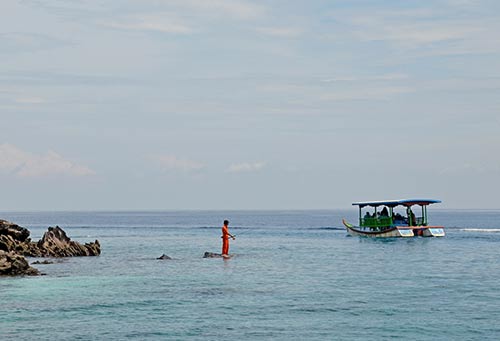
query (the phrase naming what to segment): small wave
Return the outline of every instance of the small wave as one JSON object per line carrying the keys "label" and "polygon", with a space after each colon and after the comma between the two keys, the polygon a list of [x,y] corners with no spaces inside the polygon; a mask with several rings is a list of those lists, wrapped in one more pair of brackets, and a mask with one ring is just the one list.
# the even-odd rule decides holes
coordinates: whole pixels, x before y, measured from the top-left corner
{"label": "small wave", "polygon": [[[182,228],[186,228],[203,229],[221,229],[221,227],[219,226],[193,226],[189,227],[180,227]],[[248,229],[251,227],[235,226],[230,226],[229,229],[232,230]]]}
{"label": "small wave", "polygon": [[345,228],[341,227],[320,227],[316,229],[319,230],[336,230],[345,231]]}
{"label": "small wave", "polygon": [[459,231],[472,232],[478,232],[495,233],[499,233],[500,231],[500,229],[498,228],[463,228],[458,230],[461,230]]}

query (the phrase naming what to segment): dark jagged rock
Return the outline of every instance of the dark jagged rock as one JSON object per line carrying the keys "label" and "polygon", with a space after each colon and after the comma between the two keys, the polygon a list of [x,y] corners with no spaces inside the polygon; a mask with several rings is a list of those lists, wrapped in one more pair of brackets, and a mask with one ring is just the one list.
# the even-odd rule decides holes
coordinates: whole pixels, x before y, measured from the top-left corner
{"label": "dark jagged rock", "polygon": [[30,264],[34,265],[45,264],[43,265],[47,264],[51,264],[55,263],[53,261],[46,260],[42,261],[36,261]]}
{"label": "dark jagged rock", "polygon": [[223,256],[220,254],[209,252],[205,252],[203,258],[219,258]]}
{"label": "dark jagged rock", "polygon": [[[41,240],[37,242],[32,242],[30,238],[30,232],[25,228],[10,222],[4,220],[0,220],[0,275],[35,275],[40,274],[37,269],[30,267],[24,256],[37,257],[63,257],[86,256],[99,256],[101,251],[98,239],[94,242],[82,244],[71,240],[60,227],[49,227],[47,232],[43,236]],[[50,264],[53,262],[47,261],[32,264]]]}
{"label": "dark jagged rock", "polygon": [[53,227],[49,227],[48,230],[38,242],[32,242],[29,237],[30,233],[27,229],[1,219],[0,221],[0,250],[8,252],[14,252],[21,255],[33,257],[62,257],[85,256],[96,256],[100,255],[100,245],[98,241],[82,244],[71,240],[59,226]]}
{"label": "dark jagged rock", "polygon": [[59,226],[54,227],[49,227],[47,232],[43,236],[36,244],[36,248],[32,248],[28,250],[28,256],[39,257],[63,257],[86,256],[96,256],[100,255],[100,245],[98,240],[91,243],[86,243],[83,245],[77,242],[71,240]]}
{"label": "dark jagged rock", "polygon": [[205,251],[203,258],[230,258],[233,256],[231,255],[223,255],[218,253],[206,252]]}
{"label": "dark jagged rock", "polygon": [[13,251],[17,253],[24,254],[24,250],[28,247],[27,246],[31,241],[29,237],[30,233],[27,229],[13,223],[4,220],[0,220],[0,250],[4,251],[9,252]]}
{"label": "dark jagged rock", "polygon": [[40,272],[36,269],[30,266],[26,259],[21,255],[17,254],[13,252],[6,252],[0,249],[0,276],[7,276],[30,275],[28,276],[40,275]]}
{"label": "dark jagged rock", "polygon": [[15,248],[17,243],[16,242],[12,237],[12,236],[5,234],[0,234],[0,250],[8,252],[13,251]]}
{"label": "dark jagged rock", "polygon": [[172,260],[172,258],[165,254],[161,254],[163,255],[157,258],[159,260]]}
{"label": "dark jagged rock", "polygon": [[16,240],[20,242],[24,242],[28,241],[29,243],[29,237],[30,233],[29,230],[18,225],[7,221],[5,220],[0,220],[0,235],[3,235],[10,236],[15,240]]}

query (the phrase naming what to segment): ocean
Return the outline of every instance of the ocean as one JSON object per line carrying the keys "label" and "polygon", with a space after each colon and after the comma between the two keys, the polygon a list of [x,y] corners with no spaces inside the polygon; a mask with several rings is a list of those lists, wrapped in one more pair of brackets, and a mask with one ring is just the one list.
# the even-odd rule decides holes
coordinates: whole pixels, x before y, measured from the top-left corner
{"label": "ocean", "polygon": [[[1,212],[0,217],[28,228],[34,241],[39,239],[48,226],[60,225],[74,241],[84,242],[100,240],[102,256],[59,259],[53,264],[35,266],[46,275],[37,277],[0,278],[0,340],[344,340],[500,340],[500,210],[441,210],[430,207],[429,220],[433,225],[445,225],[447,235],[443,238],[375,239],[348,236],[340,221],[344,217],[355,223],[357,219],[357,210],[273,211],[157,211],[135,212]],[[220,228],[224,219],[230,219],[229,230],[237,239],[230,244],[230,253],[235,256],[228,260],[202,258],[205,251],[221,252]],[[156,260],[165,253],[173,260]]]}

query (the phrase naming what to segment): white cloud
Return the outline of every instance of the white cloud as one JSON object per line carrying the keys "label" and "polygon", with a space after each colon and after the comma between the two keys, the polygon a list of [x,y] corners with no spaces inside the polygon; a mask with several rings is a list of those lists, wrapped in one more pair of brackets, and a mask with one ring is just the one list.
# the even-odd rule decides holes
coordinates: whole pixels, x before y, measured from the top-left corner
{"label": "white cloud", "polygon": [[338,101],[361,100],[388,100],[395,96],[403,94],[411,93],[416,91],[415,89],[410,87],[404,86],[376,86],[368,88],[366,87],[361,87],[357,89],[332,91],[321,96],[321,99],[327,101]]}
{"label": "white cloud", "polygon": [[91,12],[102,11],[106,9],[103,1],[99,2],[87,1],[78,1],[56,0],[25,0],[24,3],[41,8],[49,10],[58,11],[72,11]]}
{"label": "white cloud", "polygon": [[363,41],[391,41],[410,46],[414,45],[428,44],[445,41],[463,39],[482,30],[476,25],[472,25],[468,22],[458,20],[434,21],[427,21],[409,17],[394,16],[390,14],[379,13],[372,16],[368,19],[362,18],[353,19],[353,23],[356,27],[354,31],[355,36]]}
{"label": "white cloud", "polygon": [[14,100],[16,103],[23,104],[41,104],[46,103],[46,100],[44,98],[38,97],[19,97],[21,98],[17,98]]}
{"label": "white cloud", "polygon": [[394,73],[388,73],[390,74],[385,74],[368,77],[341,76],[323,79],[322,78],[321,82],[329,83],[334,82],[357,82],[380,81],[392,81],[405,80],[409,78],[408,74]]}
{"label": "white cloud", "polygon": [[363,32],[358,32],[358,36],[365,40],[390,40],[399,42],[406,45],[413,44],[426,44],[450,40],[463,39],[471,35],[474,31],[478,32],[479,29],[473,27],[467,26],[462,23],[456,22],[458,23],[449,23],[444,25],[439,23],[419,23],[407,24],[400,23],[394,26],[381,26],[378,30],[374,28]]}
{"label": "white cloud", "polygon": [[451,6],[462,7],[468,7],[475,6],[479,4],[479,1],[477,0],[447,0],[444,2]]}
{"label": "white cloud", "polygon": [[204,0],[182,0],[177,2],[182,6],[188,7],[192,10],[207,12],[208,11],[219,13],[228,18],[234,17],[242,19],[252,19],[261,16],[264,12],[264,8],[261,6],[254,3],[238,0],[212,0],[208,1]]}
{"label": "white cloud", "polygon": [[490,172],[496,173],[500,172],[500,165],[495,165],[475,164],[465,163],[461,165],[452,166],[444,168],[439,171],[439,174],[444,175],[481,175]]}
{"label": "white cloud", "polygon": [[205,168],[205,165],[199,162],[187,159],[179,158],[174,155],[161,155],[159,156],[153,157],[160,165],[163,171],[180,171],[184,172],[197,171]]}
{"label": "white cloud", "polygon": [[130,30],[152,31],[161,33],[180,34],[189,34],[193,32],[193,29],[179,19],[166,14],[165,15],[158,14],[154,15],[148,15],[125,18],[119,21],[110,22],[105,24],[105,26],[117,29]]}
{"label": "white cloud", "polygon": [[[489,33],[498,31],[498,22],[497,18],[484,17],[480,18],[471,14],[467,16],[459,15],[449,3],[448,6],[433,8],[418,8],[402,10],[376,10],[369,12],[354,11],[350,10],[335,13],[334,17],[343,29],[342,34],[335,34],[331,39],[346,39],[363,42],[385,42],[398,48],[409,49],[414,53],[419,48],[424,51],[434,53],[439,50],[441,53],[452,54],[471,53],[480,53],[494,51],[498,51],[498,37]],[[459,3],[473,3],[466,1],[455,1]]]}
{"label": "white cloud", "polygon": [[88,15],[107,14],[114,16],[119,12],[137,12],[152,10],[157,11],[168,10],[172,11],[185,10],[187,15],[191,15],[196,12],[211,15],[223,16],[227,18],[249,19],[259,17],[264,11],[265,7],[252,1],[242,0],[152,0],[126,1],[118,2],[113,0],[109,1],[90,1],[46,0],[25,0],[24,2],[32,6],[44,9],[55,13]]}
{"label": "white cloud", "polygon": [[260,33],[266,35],[277,37],[286,38],[294,38],[300,36],[303,32],[301,29],[292,27],[262,27],[255,29]]}
{"label": "white cloud", "polygon": [[264,162],[258,161],[260,162],[248,163],[241,163],[231,164],[227,170],[229,172],[235,173],[242,172],[255,172],[259,171],[264,168],[266,164]]}
{"label": "white cloud", "polygon": [[2,144],[0,147],[0,171],[6,173],[13,174],[19,177],[44,177],[53,175],[82,176],[86,176],[95,175],[95,172],[88,167],[76,164],[71,161],[65,159],[60,155],[53,151],[49,151],[45,154],[41,155],[36,155],[22,150],[10,144]]}
{"label": "white cloud", "polygon": [[47,35],[36,33],[11,32],[7,33],[0,33],[0,39],[2,43],[0,47],[0,54],[5,53],[33,52],[34,51],[47,50],[55,48],[59,48],[68,45],[68,42]]}
{"label": "white cloud", "polygon": [[263,7],[249,2],[232,0],[213,0],[209,1],[203,0],[171,0],[167,1],[160,1],[154,4],[148,4],[147,1],[141,11],[131,15],[114,16],[106,21],[101,22],[102,26],[123,30],[132,30],[154,32],[183,35],[201,31],[200,28],[207,24],[207,18],[210,22],[214,20],[251,20],[260,17],[264,11]]}
{"label": "white cloud", "polygon": [[398,76],[384,78],[382,75],[380,78],[374,77],[370,78],[364,77],[348,77],[324,79],[315,83],[310,82],[291,84],[270,84],[259,87],[259,91],[266,93],[270,93],[285,94],[296,99],[300,98],[307,99],[307,102],[325,101],[329,102],[359,100],[388,100],[394,97],[404,94],[413,93],[417,91],[416,87],[406,85],[406,79],[401,76],[401,80]]}

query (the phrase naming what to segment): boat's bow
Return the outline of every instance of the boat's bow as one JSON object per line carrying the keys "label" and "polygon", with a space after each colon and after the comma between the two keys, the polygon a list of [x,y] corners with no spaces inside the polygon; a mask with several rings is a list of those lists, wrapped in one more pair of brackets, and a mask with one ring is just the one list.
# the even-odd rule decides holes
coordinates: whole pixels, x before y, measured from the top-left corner
{"label": "boat's bow", "polygon": [[414,235],[412,229],[400,229],[397,227],[388,227],[384,229],[375,230],[374,228],[364,227],[355,226],[351,224],[344,219],[342,219],[343,223],[347,230],[350,235],[356,236],[379,237],[385,238],[390,237],[413,237]]}
{"label": "boat's bow", "polygon": [[353,226],[353,225],[349,223],[343,218],[342,221],[345,227],[348,228],[352,228]]}

